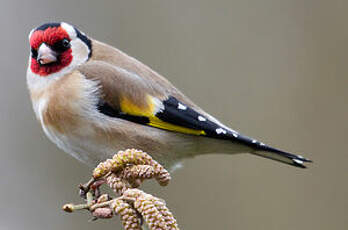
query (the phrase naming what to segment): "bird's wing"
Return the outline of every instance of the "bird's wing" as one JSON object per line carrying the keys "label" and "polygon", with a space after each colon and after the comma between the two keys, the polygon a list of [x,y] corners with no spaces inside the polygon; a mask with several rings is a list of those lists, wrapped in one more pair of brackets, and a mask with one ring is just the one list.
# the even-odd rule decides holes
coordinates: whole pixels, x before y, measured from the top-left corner
{"label": "bird's wing", "polygon": [[166,88],[162,85],[158,85],[155,81],[150,82],[135,74],[126,70],[101,61],[93,61],[80,66],[79,71],[89,79],[97,81],[100,85],[101,89],[101,95],[98,107],[99,111],[111,117],[115,117],[150,126],[171,131],[188,134],[205,136],[225,139],[238,138],[238,133],[224,126],[218,122],[208,114],[203,112],[199,107],[195,108],[189,100],[185,100],[182,94],[171,85]]}
{"label": "bird's wing", "polygon": [[101,92],[98,106],[98,110],[107,116],[126,120],[140,124],[175,132],[193,135],[198,135],[227,140],[248,146],[258,155],[276,160],[299,167],[304,167],[303,162],[309,162],[309,160],[299,156],[276,149],[252,138],[243,135],[223,125],[213,117],[196,106],[179,91],[169,83],[163,82],[163,79],[158,85],[155,78],[151,81],[124,69],[107,63],[102,61],[91,61],[79,67],[79,71],[88,79],[95,80],[100,84]]}

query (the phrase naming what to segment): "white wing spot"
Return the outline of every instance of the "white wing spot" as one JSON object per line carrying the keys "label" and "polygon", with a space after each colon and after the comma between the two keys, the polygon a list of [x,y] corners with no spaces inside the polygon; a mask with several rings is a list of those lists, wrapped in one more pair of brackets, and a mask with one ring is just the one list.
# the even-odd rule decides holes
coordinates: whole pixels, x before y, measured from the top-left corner
{"label": "white wing spot", "polygon": [[199,121],[205,121],[208,120],[204,117],[199,115],[198,118]]}
{"label": "white wing spot", "polygon": [[178,103],[178,107],[177,108],[181,110],[185,110],[188,108],[186,106],[180,103]]}
{"label": "white wing spot", "polygon": [[261,142],[260,144],[261,146],[265,146],[265,144]]}
{"label": "white wing spot", "polygon": [[238,136],[238,134],[234,133],[232,134],[236,139]]}
{"label": "white wing spot", "polygon": [[256,143],[258,141],[254,139],[253,138],[252,143]]}
{"label": "white wing spot", "polygon": [[293,159],[293,161],[299,164],[303,164],[304,162],[300,160],[296,159]]}
{"label": "white wing spot", "polygon": [[220,133],[226,134],[227,132],[225,129],[219,128],[217,130],[216,128],[216,133],[218,134],[222,134]]}

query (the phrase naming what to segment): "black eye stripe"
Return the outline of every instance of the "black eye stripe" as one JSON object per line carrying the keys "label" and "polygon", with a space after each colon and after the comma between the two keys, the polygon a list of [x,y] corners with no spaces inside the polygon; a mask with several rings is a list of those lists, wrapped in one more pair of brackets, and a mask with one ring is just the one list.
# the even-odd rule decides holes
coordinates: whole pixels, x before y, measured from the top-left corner
{"label": "black eye stripe", "polygon": [[52,45],[51,47],[54,51],[59,52],[63,52],[67,50],[71,47],[70,42],[68,39],[64,39],[62,40],[61,40]]}
{"label": "black eye stripe", "polygon": [[36,50],[33,48],[31,48],[31,55],[33,58],[37,58],[38,54],[37,50]]}

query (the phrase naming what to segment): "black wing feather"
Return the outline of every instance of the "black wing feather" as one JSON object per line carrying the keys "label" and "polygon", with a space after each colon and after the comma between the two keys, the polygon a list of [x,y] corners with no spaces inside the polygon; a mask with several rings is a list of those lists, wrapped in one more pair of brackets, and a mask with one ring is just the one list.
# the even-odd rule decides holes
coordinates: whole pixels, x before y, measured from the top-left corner
{"label": "black wing feather", "polygon": [[242,135],[234,130],[222,126],[204,116],[188,106],[182,103],[173,97],[169,97],[166,101],[163,102],[164,106],[164,110],[156,114],[156,116],[163,121],[180,126],[192,129],[198,130],[202,130],[205,132],[205,136],[213,138],[228,140],[243,144],[252,148],[256,151],[262,151],[276,153],[291,160],[293,162],[289,164],[299,167],[305,167],[304,165],[297,162],[312,162],[307,159],[300,156],[279,150],[247,136]]}
{"label": "black wing feather", "polygon": [[[199,113],[185,104],[179,101],[174,97],[170,96],[167,100],[163,101],[164,108],[155,114],[156,117],[165,122],[175,125],[195,130],[204,131],[204,136],[219,139],[228,140],[242,144],[250,147],[256,151],[262,151],[276,153],[293,161],[289,164],[299,167],[305,167],[304,165],[297,162],[311,162],[311,161],[300,156],[289,153],[266,145],[261,142],[249,137],[243,135],[231,129],[222,126],[211,120],[202,114]],[[144,116],[137,116],[126,114],[112,107],[105,102],[101,100],[98,106],[98,110],[107,116],[119,118],[144,125],[150,125],[150,119]],[[260,155],[264,157],[273,159],[275,159],[264,155]]]}

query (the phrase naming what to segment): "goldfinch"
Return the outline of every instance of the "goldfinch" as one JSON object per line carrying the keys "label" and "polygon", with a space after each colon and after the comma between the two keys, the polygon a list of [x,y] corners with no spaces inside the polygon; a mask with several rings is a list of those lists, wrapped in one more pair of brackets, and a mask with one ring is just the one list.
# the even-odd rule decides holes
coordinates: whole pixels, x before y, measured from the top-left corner
{"label": "goldfinch", "polygon": [[101,42],[90,38],[75,27],[67,23],[47,23],[33,29],[28,36],[31,50],[27,72],[27,82],[35,114],[48,138],[64,151],[90,166],[95,166],[100,162],[113,156],[117,151],[132,148],[140,149],[149,153],[158,161],[168,167],[173,167],[185,158],[208,153],[225,153],[229,154],[244,153],[250,153],[291,165],[304,168],[304,162],[311,161],[299,155],[295,155],[269,146],[255,139],[245,136],[221,123],[217,119],[205,112],[177,89],[167,80],[147,66],[117,49]]}

